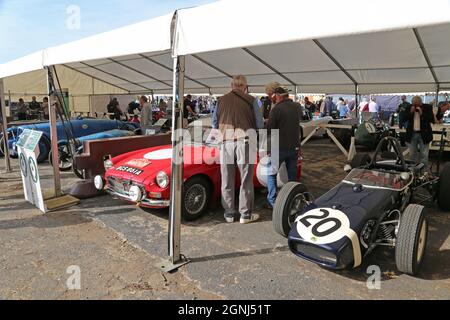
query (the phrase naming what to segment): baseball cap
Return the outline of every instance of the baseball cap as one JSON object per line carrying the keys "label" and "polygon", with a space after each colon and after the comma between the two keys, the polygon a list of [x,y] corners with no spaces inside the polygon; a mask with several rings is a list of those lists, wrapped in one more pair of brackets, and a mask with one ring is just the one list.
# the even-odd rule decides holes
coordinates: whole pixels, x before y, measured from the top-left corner
{"label": "baseball cap", "polygon": [[287,95],[292,91],[288,89],[288,88],[280,86],[280,87],[275,88],[274,93],[276,94],[283,95]]}

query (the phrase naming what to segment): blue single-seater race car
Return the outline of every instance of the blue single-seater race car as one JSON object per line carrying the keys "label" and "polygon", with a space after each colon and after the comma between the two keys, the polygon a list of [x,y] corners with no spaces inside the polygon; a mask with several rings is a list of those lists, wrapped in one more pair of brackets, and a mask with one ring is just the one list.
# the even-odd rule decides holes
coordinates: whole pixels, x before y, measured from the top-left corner
{"label": "blue single-seater race car", "polygon": [[[404,160],[398,140],[392,137],[385,137],[378,146],[373,157],[366,154],[358,154],[347,168],[348,176],[340,183],[315,201],[304,184],[292,182],[284,186],[277,198],[273,213],[273,224],[276,232],[288,238],[289,248],[295,255],[327,268],[334,269],[356,268],[362,264],[362,260],[378,246],[386,246],[395,248],[395,258],[398,271],[413,275],[418,273],[425,254],[428,230],[428,224],[422,204],[435,199],[442,210],[450,211],[450,200],[446,192],[450,186],[450,163],[445,166],[439,177],[434,177],[424,170],[424,165]],[[422,200],[417,204],[412,204],[413,198]],[[392,151],[380,152],[387,148]]]}
{"label": "blue single-seater race car", "polygon": [[[70,140],[65,130],[69,131],[72,127],[74,138],[78,138],[89,135],[116,129],[132,131],[139,129],[140,125],[136,123],[125,122],[117,120],[99,119],[78,119],[70,121],[70,125],[66,120],[65,127],[61,121],[57,121],[57,133],[58,141]],[[11,157],[17,157],[18,155],[16,144],[23,130],[29,129],[43,132],[43,136],[39,142],[40,153],[37,159],[38,163],[41,163],[48,159],[49,153],[51,148],[50,137],[50,123],[45,123],[35,124],[8,128],[8,145]]]}

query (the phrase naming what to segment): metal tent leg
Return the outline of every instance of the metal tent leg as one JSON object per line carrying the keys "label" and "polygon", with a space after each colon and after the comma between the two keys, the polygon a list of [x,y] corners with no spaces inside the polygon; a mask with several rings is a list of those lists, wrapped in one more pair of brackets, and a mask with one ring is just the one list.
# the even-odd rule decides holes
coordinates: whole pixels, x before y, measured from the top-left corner
{"label": "metal tent leg", "polygon": [[173,129],[172,134],[172,166],[171,189],[171,197],[169,217],[168,248],[169,254],[169,259],[157,265],[162,271],[169,272],[176,270],[190,261],[180,253],[181,237],[181,217],[182,199],[183,177],[183,136],[182,132],[183,124],[184,78],[185,74],[185,56],[174,57],[174,72],[172,118]]}
{"label": "metal tent leg", "polygon": [[58,147],[56,115],[56,103],[55,94],[56,94],[54,85],[52,72],[51,67],[47,67],[47,84],[48,88],[49,110],[50,129],[51,137],[52,163],[53,163],[54,193],[54,197],[57,198],[61,196],[61,184],[60,173],[58,165]]}
{"label": "metal tent leg", "polygon": [[[5,172],[8,173],[12,171],[11,166],[11,164],[9,154],[8,143],[7,126],[6,105],[4,93],[4,88],[3,79],[0,79],[0,98],[2,121],[1,120],[2,125],[3,147],[4,147],[5,167]],[[11,104],[11,100],[9,100],[10,105]]]}

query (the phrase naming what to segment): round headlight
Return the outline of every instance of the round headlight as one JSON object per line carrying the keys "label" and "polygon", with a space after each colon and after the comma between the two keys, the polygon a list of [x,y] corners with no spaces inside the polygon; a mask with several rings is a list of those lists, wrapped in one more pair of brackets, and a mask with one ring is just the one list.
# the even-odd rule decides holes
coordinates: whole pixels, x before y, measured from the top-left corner
{"label": "round headlight", "polygon": [[130,200],[134,202],[137,202],[142,200],[142,193],[141,189],[137,186],[132,186],[129,191]]}
{"label": "round headlight", "polygon": [[156,177],[156,182],[159,187],[164,189],[168,187],[169,183],[170,180],[168,176],[165,172],[162,171],[158,173]]}
{"label": "round headlight", "polygon": [[104,186],[104,182],[102,176],[98,175],[96,177],[95,175],[94,182],[95,188],[98,190],[102,190]]}

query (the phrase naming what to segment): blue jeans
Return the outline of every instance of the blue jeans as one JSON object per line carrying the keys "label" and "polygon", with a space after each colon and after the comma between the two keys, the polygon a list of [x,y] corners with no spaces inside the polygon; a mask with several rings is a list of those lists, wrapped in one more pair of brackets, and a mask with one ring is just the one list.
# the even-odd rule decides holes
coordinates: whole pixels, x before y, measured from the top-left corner
{"label": "blue jeans", "polygon": [[[278,161],[273,161],[273,154],[270,160],[274,162],[270,168],[269,166],[269,170],[274,170],[278,171],[279,167],[285,162],[287,168],[288,176],[290,182],[297,181],[297,175],[298,171],[297,167],[299,150],[279,150],[279,157]],[[267,198],[270,205],[274,206],[277,195],[277,174],[268,174],[268,194]],[[278,162],[278,166],[274,168],[276,166],[275,162]]]}
{"label": "blue jeans", "polygon": [[417,163],[422,163],[425,165],[425,169],[428,170],[429,168],[429,160],[428,162],[429,154],[429,144],[424,144],[421,133],[413,133],[411,140],[411,142],[407,144],[409,149],[411,160],[416,162]]}

